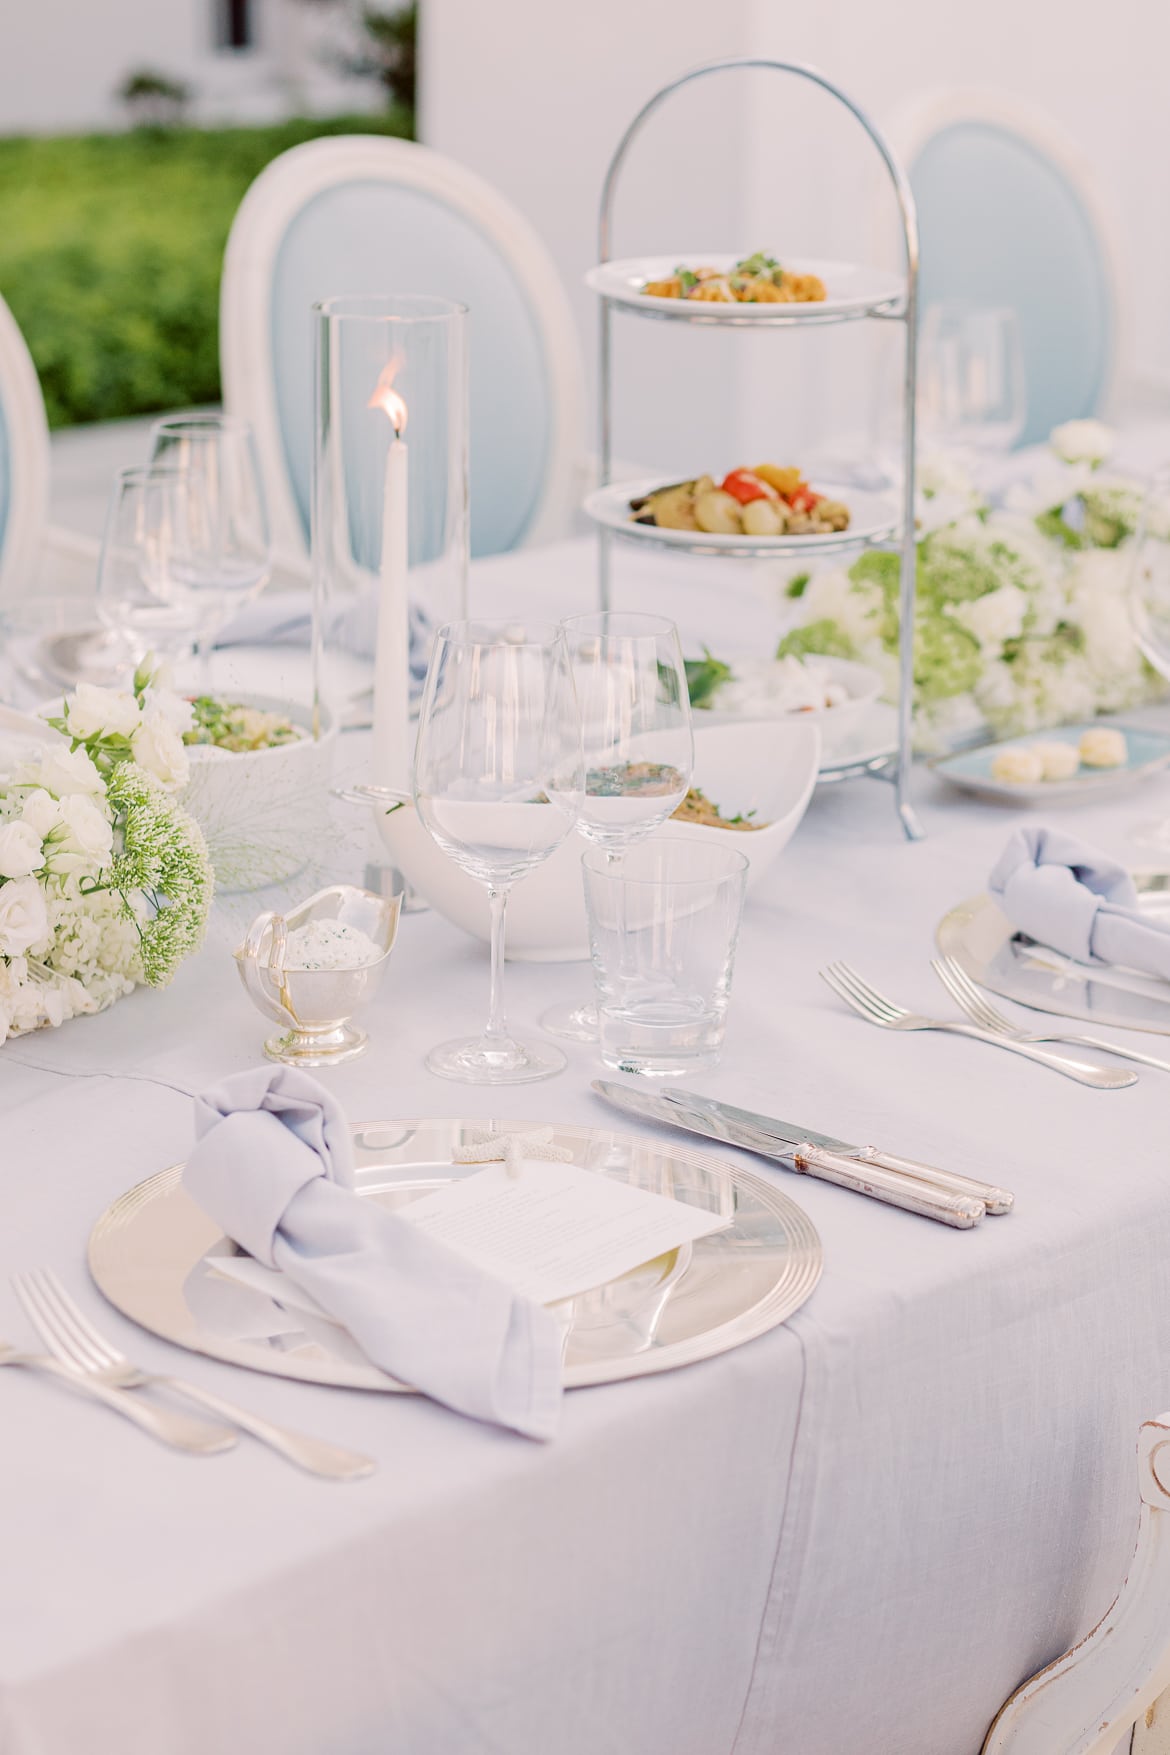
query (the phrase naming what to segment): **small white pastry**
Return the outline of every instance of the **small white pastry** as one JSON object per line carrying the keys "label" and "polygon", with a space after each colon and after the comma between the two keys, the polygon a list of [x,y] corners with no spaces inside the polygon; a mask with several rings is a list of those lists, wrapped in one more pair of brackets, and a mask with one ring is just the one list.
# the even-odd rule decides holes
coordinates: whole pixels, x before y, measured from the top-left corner
{"label": "small white pastry", "polygon": [[1010,784],[1025,785],[1038,783],[1044,776],[1044,767],[1042,757],[1033,747],[1016,747],[1000,749],[991,760],[991,777]]}
{"label": "small white pastry", "polygon": [[1040,757],[1042,764],[1042,777],[1044,781],[1062,781],[1073,777],[1080,767],[1080,756],[1077,746],[1067,742],[1053,740],[1032,745],[1032,752]]}
{"label": "small white pastry", "polygon": [[1089,729],[1082,734],[1079,746],[1080,759],[1087,767],[1106,768],[1122,766],[1127,761],[1128,749],[1124,734],[1116,728],[1103,726]]}

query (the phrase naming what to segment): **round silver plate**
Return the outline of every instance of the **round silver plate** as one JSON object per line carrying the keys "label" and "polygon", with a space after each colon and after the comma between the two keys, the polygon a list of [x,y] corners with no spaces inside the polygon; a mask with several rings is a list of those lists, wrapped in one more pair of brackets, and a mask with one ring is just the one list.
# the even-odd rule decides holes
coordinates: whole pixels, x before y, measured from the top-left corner
{"label": "round silver plate", "polygon": [[[1153,976],[1108,965],[1083,965],[1016,932],[991,896],[985,893],[953,907],[939,923],[935,939],[942,954],[952,956],[978,985],[1035,1009],[1097,1024],[1170,1034],[1170,984]],[[1160,923],[1170,920],[1170,872],[1152,871],[1132,874],[1141,910]]]}
{"label": "round silver plate", "polygon": [[[728,1226],[573,1301],[565,1361],[565,1385],[575,1388],[663,1371],[719,1354],[765,1332],[787,1319],[811,1295],[822,1270],[822,1249],[817,1232],[801,1208],[764,1178],[690,1148],[564,1124],[554,1129],[555,1142],[570,1149],[575,1164],[727,1216]],[[164,1339],[224,1361],[308,1382],[390,1391],[407,1389],[371,1365],[343,1329],[293,1310],[217,1272],[216,1262],[240,1253],[184,1192],[179,1165],[159,1172],[118,1198],[99,1218],[89,1241],[89,1268],[101,1292],[125,1315]],[[354,1125],[357,1193],[393,1209],[454,1180],[476,1174],[483,1166],[451,1164],[451,1150],[481,1128],[527,1130],[548,1123],[480,1120],[410,1120]]]}

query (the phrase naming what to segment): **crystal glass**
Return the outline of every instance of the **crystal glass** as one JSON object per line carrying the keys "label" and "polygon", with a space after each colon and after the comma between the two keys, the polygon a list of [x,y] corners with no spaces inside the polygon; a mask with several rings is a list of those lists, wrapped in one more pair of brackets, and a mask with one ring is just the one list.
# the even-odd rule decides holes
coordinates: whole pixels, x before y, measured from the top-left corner
{"label": "crystal glass", "polygon": [[270,577],[272,562],[268,515],[253,434],[248,422],[225,414],[208,412],[156,421],[151,430],[151,465],[181,470],[185,478],[185,491],[178,497],[172,543],[170,588],[177,601],[187,601],[198,619],[198,639],[205,661],[214,637],[237,611],[258,595]]}
{"label": "crystal glass", "polygon": [[191,653],[202,626],[202,612],[196,603],[175,588],[175,553],[189,486],[185,472],[170,467],[124,469],[116,475],[108,508],[98,572],[96,606],[101,621],[124,645],[124,668],[131,668],[150,651],[178,660]]}
{"label": "crystal glass", "polygon": [[[612,859],[661,827],[685,797],[693,771],[693,733],[685,667],[676,624],[666,618],[637,612],[611,611],[571,617],[564,624],[581,711],[586,791],[577,828]],[[540,1020],[549,1032],[572,1040],[596,1041],[598,1025],[594,1004],[555,1007]]]}
{"label": "crystal glass", "polygon": [[749,863],[742,852],[678,834],[664,833],[627,851],[618,863],[608,859],[601,847],[588,848],[583,859],[585,895],[599,1014],[601,1054],[604,1064],[618,1071],[651,1075],[672,1075],[715,1065],[720,1057]]}
{"label": "crystal glass", "polygon": [[371,781],[402,790],[409,785],[414,735],[411,713],[426,674],[432,630],[467,616],[468,518],[468,390],[467,307],[429,295],[344,295],[314,304],[314,443],[310,494],[314,640],[319,698],[348,720],[373,720]]}
{"label": "crystal glass", "polygon": [[943,301],[929,304],[923,320],[918,350],[919,432],[925,445],[986,455],[1005,454],[1017,444],[1025,425],[1027,396],[1023,351],[1018,319],[1009,308],[984,307],[960,301]]}
{"label": "crystal glass", "polygon": [[427,1055],[427,1068],[442,1076],[475,1084],[504,1085],[545,1078],[565,1067],[565,1055],[549,1045],[517,1039],[508,1029],[502,1000],[506,905],[511,886],[549,857],[571,832],[581,806],[583,779],[580,718],[565,635],[555,624],[515,625],[467,622],[442,627],[436,635],[422,699],[414,771],[414,798],[421,822],[444,852],[487,889],[491,913],[491,1013],[481,1036],[445,1042]]}

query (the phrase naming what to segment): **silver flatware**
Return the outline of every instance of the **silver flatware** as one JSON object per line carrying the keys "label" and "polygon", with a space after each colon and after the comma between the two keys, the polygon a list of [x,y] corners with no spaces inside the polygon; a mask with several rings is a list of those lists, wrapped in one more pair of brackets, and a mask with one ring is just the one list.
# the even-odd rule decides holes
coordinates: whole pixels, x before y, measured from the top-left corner
{"label": "silver flatware", "polygon": [[6,1342],[0,1340],[0,1367],[15,1366],[42,1372],[64,1382],[76,1392],[107,1406],[170,1447],[194,1455],[213,1455],[231,1448],[236,1444],[236,1433],[229,1428],[189,1418],[135,1399],[132,1395],[91,1379],[66,1366],[53,1357],[18,1351]]}
{"label": "silver flatware", "polygon": [[1101,1065],[1093,1061],[1058,1054],[1028,1043],[1019,1042],[972,1024],[949,1020],[931,1019],[898,1006],[864,981],[848,964],[837,962],[820,971],[823,980],[856,1013],[867,1021],[883,1028],[900,1031],[932,1030],[964,1036],[996,1046],[1050,1068],[1078,1082],[1096,1089],[1121,1089],[1136,1083],[1137,1075]]}
{"label": "silver flatware", "polygon": [[1114,1042],[1081,1033],[1053,1031],[1029,1031],[1015,1024],[994,1006],[953,958],[932,959],[932,968],[944,986],[973,1023],[986,1030],[1028,1043],[1052,1042],[1098,1049],[1139,1064],[1170,1073],[1170,1062]]}
{"label": "silver flatware", "polygon": [[203,1388],[168,1376],[144,1372],[102,1337],[74,1303],[55,1274],[45,1269],[14,1277],[14,1289],[46,1346],[66,1367],[84,1375],[85,1381],[123,1392],[150,1386],[162,1387],[217,1414],[314,1475],[337,1480],[353,1480],[369,1476],[377,1465],[368,1457],[276,1425]]}
{"label": "silver flatware", "polygon": [[868,1147],[856,1147],[845,1141],[678,1089],[647,1091],[596,1079],[591,1087],[615,1108],[747,1149],[796,1170],[957,1228],[969,1228],[981,1221],[987,1211],[1007,1213],[1014,1198],[1006,1191]]}

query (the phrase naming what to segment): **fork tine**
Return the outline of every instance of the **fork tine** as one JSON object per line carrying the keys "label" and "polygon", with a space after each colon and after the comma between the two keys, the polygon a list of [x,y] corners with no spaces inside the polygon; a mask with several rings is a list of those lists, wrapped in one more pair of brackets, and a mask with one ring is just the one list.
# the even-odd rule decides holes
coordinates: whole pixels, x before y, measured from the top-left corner
{"label": "fork tine", "polygon": [[897,1005],[870,985],[847,963],[841,962],[835,966],[845,982],[872,1013],[883,1016],[891,1021],[895,1021],[906,1015],[905,1009]]}
{"label": "fork tine", "polygon": [[871,1015],[842,983],[837,975],[833,966],[819,970],[820,977],[845,1004],[857,1015],[866,1021],[875,1021]]}
{"label": "fork tine", "polygon": [[995,1033],[1012,1033],[1015,1027],[993,1007],[956,962],[950,958],[932,960],[932,967],[944,986],[965,1013],[977,1024]]}
{"label": "fork tine", "polygon": [[830,965],[830,973],[835,989],[852,1007],[858,1013],[869,1021],[881,1023],[889,1021],[885,1013],[875,1008],[863,990],[859,989],[847,965],[839,964]]}
{"label": "fork tine", "polygon": [[94,1345],[89,1341],[78,1318],[79,1313],[64,1293],[64,1289],[54,1275],[44,1270],[36,1270],[32,1276],[39,1286],[47,1306],[52,1313],[58,1331],[64,1344],[70,1347],[76,1356],[88,1360],[88,1369],[102,1369],[105,1365],[102,1348]]}
{"label": "fork tine", "polygon": [[71,1324],[63,1319],[56,1305],[52,1287],[44,1284],[42,1275],[37,1271],[21,1276],[16,1288],[25,1308],[42,1339],[52,1353],[73,1368],[92,1372],[101,1368],[101,1359],[84,1341],[73,1333]]}
{"label": "fork tine", "polygon": [[40,1270],[39,1277],[46,1288],[55,1294],[58,1307],[71,1318],[73,1329],[79,1338],[84,1339],[99,1356],[105,1366],[115,1366],[129,1363],[125,1356],[101,1335],[87,1318],[68,1292],[60,1279],[52,1269]]}

